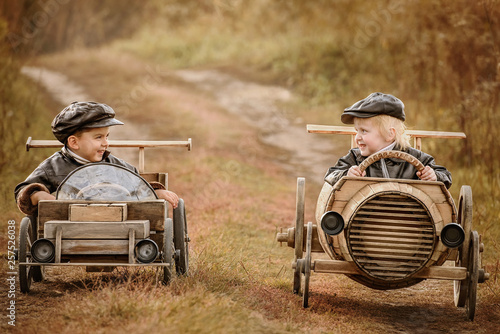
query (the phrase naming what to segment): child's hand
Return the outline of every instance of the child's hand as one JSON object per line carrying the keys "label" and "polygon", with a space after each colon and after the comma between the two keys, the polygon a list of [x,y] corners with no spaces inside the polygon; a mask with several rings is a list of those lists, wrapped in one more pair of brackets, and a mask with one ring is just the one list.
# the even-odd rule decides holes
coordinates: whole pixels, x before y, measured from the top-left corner
{"label": "child's hand", "polygon": [[361,173],[359,166],[352,166],[348,171],[347,176],[361,177],[366,176],[366,171],[364,171]]}
{"label": "child's hand", "polygon": [[55,200],[56,198],[56,197],[44,191],[38,191],[33,194],[32,194],[30,198],[32,203],[34,206],[38,205],[38,202],[42,200]]}
{"label": "child's hand", "polygon": [[437,181],[437,177],[434,170],[431,167],[427,166],[423,169],[423,170],[416,173],[416,174],[421,180],[428,181]]}
{"label": "child's hand", "polygon": [[173,192],[167,190],[161,189],[156,189],[155,191],[160,199],[164,199],[170,203],[174,209],[177,208],[179,200],[179,197]]}

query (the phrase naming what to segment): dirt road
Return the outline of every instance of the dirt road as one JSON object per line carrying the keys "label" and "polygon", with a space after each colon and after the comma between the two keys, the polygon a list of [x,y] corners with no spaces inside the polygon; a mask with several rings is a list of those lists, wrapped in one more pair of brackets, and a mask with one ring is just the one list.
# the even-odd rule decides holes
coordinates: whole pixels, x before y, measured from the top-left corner
{"label": "dirt road", "polygon": [[[171,189],[182,194],[189,206],[188,219],[191,225],[193,273],[191,277],[172,286],[138,292],[137,279],[119,271],[103,282],[94,277],[82,279],[83,272],[51,271],[47,282],[35,284],[31,295],[18,295],[18,326],[14,330],[19,333],[78,332],[111,332],[155,330],[162,332],[238,332],[242,333],[321,332],[346,333],[495,333],[500,326],[498,298],[493,300],[484,284],[480,289],[475,323],[465,321],[465,310],[454,308],[452,282],[428,281],[409,288],[392,291],[377,291],[366,288],[343,276],[312,274],[310,308],[302,310],[300,298],[291,293],[291,273],[289,264],[293,258],[293,249],[279,248],[274,241],[276,227],[288,227],[293,221],[296,176],[305,176],[311,181],[306,200],[307,219],[311,220],[319,185],[325,170],[343,150],[333,146],[334,141],[305,133],[305,121],[289,119],[285,108],[294,100],[292,93],[284,88],[243,81],[234,76],[214,70],[194,70],[172,71],[139,61],[130,56],[105,57],[98,51],[45,59],[35,66],[63,70],[67,77],[50,74],[50,89],[61,92],[56,86],[77,88],[60,100],[62,105],[78,99],[110,101],[127,125],[112,134],[117,139],[134,137],[148,139],[193,137],[193,152],[154,152],[146,155],[150,168],[154,169],[168,163]],[[152,307],[152,300],[162,301],[166,294],[172,303],[183,306],[176,310]],[[141,301],[141,305],[115,296],[123,284],[125,293]],[[193,322],[187,331],[172,318]],[[42,80],[47,78],[34,68],[25,71]],[[149,307],[158,314],[136,314]],[[248,195],[263,188],[266,192],[258,196]],[[204,327],[197,327],[197,317],[203,318]],[[205,254],[220,255],[222,259],[206,258]],[[246,320],[239,326],[235,313]],[[210,325],[218,319],[226,324]],[[195,294],[204,296],[193,303]],[[202,317],[207,311],[210,319]],[[119,309],[108,305],[122,305]],[[73,66],[77,61],[81,68]]]}

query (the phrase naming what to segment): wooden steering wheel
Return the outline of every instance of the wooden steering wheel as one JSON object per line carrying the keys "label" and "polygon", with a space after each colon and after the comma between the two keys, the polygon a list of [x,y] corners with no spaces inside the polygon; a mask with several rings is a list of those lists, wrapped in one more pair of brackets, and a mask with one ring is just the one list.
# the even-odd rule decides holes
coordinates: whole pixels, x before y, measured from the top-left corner
{"label": "wooden steering wheel", "polygon": [[396,151],[390,150],[392,151],[384,151],[375,153],[366,158],[359,166],[362,174],[366,169],[366,168],[375,162],[381,159],[386,158],[395,158],[407,161],[415,167],[419,171],[423,170],[424,166],[418,159],[411,155],[407,153],[400,151]]}

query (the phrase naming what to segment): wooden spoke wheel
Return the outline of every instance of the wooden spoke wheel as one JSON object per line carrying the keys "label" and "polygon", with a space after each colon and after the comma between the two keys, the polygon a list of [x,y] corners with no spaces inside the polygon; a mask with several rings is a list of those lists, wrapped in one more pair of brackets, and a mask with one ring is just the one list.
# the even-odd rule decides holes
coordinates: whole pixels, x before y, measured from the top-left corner
{"label": "wooden spoke wheel", "polygon": [[171,265],[163,267],[163,282],[165,285],[169,283],[171,279],[174,262],[174,251],[173,236],[174,238],[173,231],[173,222],[171,218],[166,218],[165,222],[164,231],[164,238],[162,258],[163,263],[167,263]]}
{"label": "wooden spoke wheel", "polygon": [[301,269],[299,264],[301,261],[303,254],[303,243],[304,223],[305,201],[305,178],[299,177],[297,180],[296,207],[295,226],[295,239],[294,249],[295,253],[294,262],[296,266],[294,273],[293,286],[293,291],[296,295],[300,293],[301,283]]}
{"label": "wooden spoke wheel", "polygon": [[[24,217],[20,223],[19,246],[18,258],[20,263],[28,263],[32,262],[31,256],[32,234],[32,226],[31,221],[29,217]],[[32,270],[30,265],[20,265],[18,266],[19,272],[20,291],[23,293],[28,293],[30,290],[32,279]]]}
{"label": "wooden spoke wheel", "polygon": [[178,275],[187,275],[189,266],[189,252],[188,245],[189,239],[188,235],[186,217],[185,212],[185,208],[183,199],[179,199],[178,207],[174,210],[173,214],[174,230],[174,244],[176,252],[177,253],[175,257],[176,271]]}
{"label": "wooden spoke wheel", "polygon": [[[456,267],[468,267],[472,226],[472,208],[473,210],[472,192],[471,187],[465,185],[461,187],[459,199],[458,216],[457,221],[462,227],[465,233],[465,239],[458,251],[458,256],[455,262]],[[467,299],[469,285],[466,279],[461,281],[454,281],[454,302],[456,307],[464,307]]]}
{"label": "wooden spoke wheel", "polygon": [[475,314],[476,303],[477,287],[479,276],[480,259],[479,238],[477,231],[472,231],[470,234],[470,241],[468,263],[468,279],[466,280],[468,285],[466,302],[465,302],[467,318],[468,320],[473,321]]}
{"label": "wooden spoke wheel", "polygon": [[304,277],[301,288],[302,292],[303,302],[303,307],[306,308],[308,307],[309,291],[309,284],[311,272],[311,260],[312,238],[312,233],[313,229],[312,226],[312,222],[307,223],[306,247],[306,251],[304,259],[302,261],[303,266],[302,266]]}

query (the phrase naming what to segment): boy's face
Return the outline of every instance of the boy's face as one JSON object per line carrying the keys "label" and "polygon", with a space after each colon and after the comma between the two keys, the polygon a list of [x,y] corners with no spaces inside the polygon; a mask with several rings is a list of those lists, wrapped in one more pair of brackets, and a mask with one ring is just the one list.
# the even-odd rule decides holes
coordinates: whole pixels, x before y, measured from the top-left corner
{"label": "boy's face", "polygon": [[82,132],[80,136],[69,136],[74,138],[68,138],[68,145],[71,150],[79,156],[92,162],[98,162],[102,160],[104,153],[108,146],[109,127],[103,127],[101,128],[95,128],[86,130]]}
{"label": "boy's face", "polygon": [[391,144],[395,140],[392,138],[385,138],[380,132],[379,128],[373,122],[372,118],[360,118],[354,117],[354,125],[357,132],[355,139],[358,146],[361,152],[362,156],[368,156],[375,153]]}

